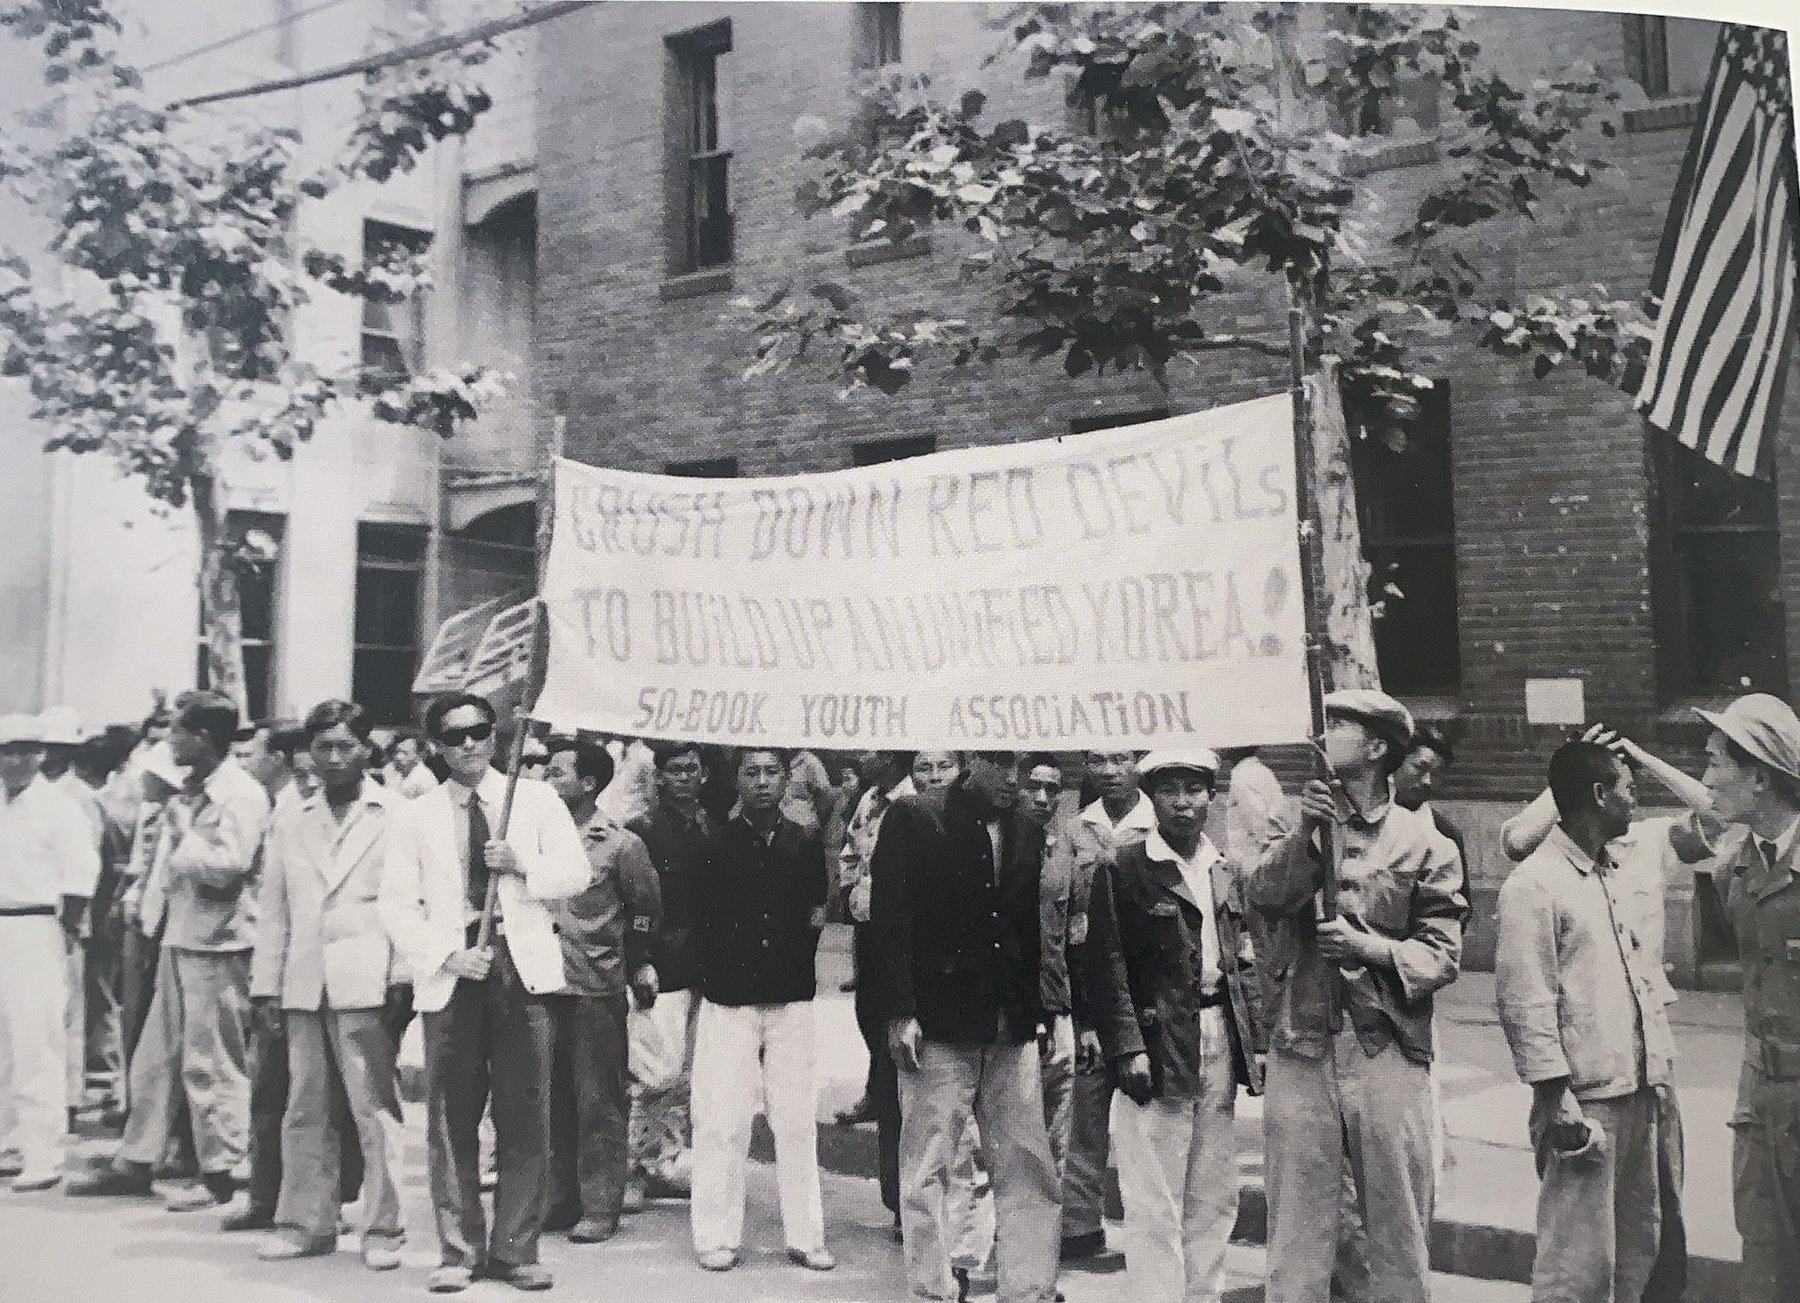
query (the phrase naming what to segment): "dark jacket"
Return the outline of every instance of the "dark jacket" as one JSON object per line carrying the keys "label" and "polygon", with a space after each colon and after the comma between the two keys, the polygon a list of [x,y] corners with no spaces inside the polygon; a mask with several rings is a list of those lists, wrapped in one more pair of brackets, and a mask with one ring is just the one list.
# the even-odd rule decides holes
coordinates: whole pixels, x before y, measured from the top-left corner
{"label": "dark jacket", "polygon": [[[1190,1099],[1199,1093],[1202,942],[1203,915],[1175,864],[1150,858],[1145,843],[1135,841],[1118,850],[1114,862],[1096,873],[1089,911],[1090,930],[1082,958],[1088,1010],[1110,1065],[1142,1052],[1150,1057],[1154,1096]],[[1263,1090],[1258,1056],[1267,1051],[1267,1033],[1243,895],[1229,863],[1221,857],[1211,868],[1213,906],[1235,1079],[1255,1095]]]}
{"label": "dark jacket", "polygon": [[1002,871],[996,875],[985,802],[961,780],[944,793],[903,798],[890,809],[882,825],[873,856],[869,955],[872,968],[858,979],[877,981],[890,1019],[917,1018],[926,1038],[948,1044],[995,1044],[1005,1034],[1016,1043],[1031,1037],[1043,1019],[1041,965],[1064,965],[1060,948],[1045,953],[1040,941],[1040,885],[1044,847],[1044,831],[1010,811],[1002,814]]}
{"label": "dark jacket", "polygon": [[693,880],[693,945],[698,968],[698,988],[705,1000],[732,1007],[812,1000],[816,989],[815,960],[829,885],[820,833],[781,817],[767,842],[740,814],[719,829],[715,854]]}
{"label": "dark jacket", "polygon": [[693,882],[708,871],[716,852],[718,823],[702,810],[697,822],[691,822],[659,798],[648,812],[626,825],[644,842],[659,881],[662,919],[650,950],[651,961],[657,971],[660,991],[689,990],[696,982],[692,935]]}
{"label": "dark jacket", "polygon": [[661,912],[658,879],[641,838],[603,813],[596,813],[582,832],[594,880],[578,895],[548,904],[562,944],[567,993],[607,998],[623,993],[632,974],[648,961]]}

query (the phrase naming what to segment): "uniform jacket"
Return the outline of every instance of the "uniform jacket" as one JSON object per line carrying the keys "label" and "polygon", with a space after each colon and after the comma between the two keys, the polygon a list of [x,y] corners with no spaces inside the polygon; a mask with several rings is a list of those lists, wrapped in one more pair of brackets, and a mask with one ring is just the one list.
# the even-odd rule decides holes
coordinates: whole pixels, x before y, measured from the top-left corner
{"label": "uniform jacket", "polygon": [[1671,1081],[1674,1046],[1666,1015],[1658,946],[1652,948],[1642,936],[1648,920],[1637,917],[1623,871],[1607,857],[1596,863],[1558,827],[1508,877],[1499,895],[1496,973],[1496,1007],[1520,1077],[1528,1085],[1567,1077],[1578,1100],[1612,1099]]}
{"label": "uniform jacket", "polygon": [[593,879],[583,891],[551,906],[562,944],[566,990],[577,995],[604,997],[617,996],[625,990],[629,976],[650,959],[651,944],[661,917],[660,893],[656,873],[642,839],[598,810],[582,831]]}
{"label": "uniform jacket", "polygon": [[1096,875],[1113,855],[1112,839],[1106,830],[1075,812],[1059,812],[1046,828],[1040,896],[1040,934],[1044,954],[1064,954],[1065,963],[1040,965],[1040,998],[1046,1014],[1072,1014],[1085,1025],[1088,1020],[1085,983],[1075,979],[1079,954],[1090,933],[1090,903]]}
{"label": "uniform jacket", "polygon": [[[1198,1095],[1203,1074],[1197,1053],[1200,1042],[1203,910],[1175,863],[1151,857],[1144,842],[1132,842],[1096,875],[1081,977],[1088,992],[1086,1002],[1109,1064],[1142,1052],[1150,1057],[1154,1092],[1158,1097],[1191,1098]],[[1235,1080],[1258,1095],[1263,1085],[1259,1058],[1267,1049],[1267,1032],[1244,900],[1237,876],[1222,855],[1211,863],[1212,923],[1216,927]]]}
{"label": "uniform jacket", "polygon": [[1342,846],[1339,904],[1343,915],[1391,942],[1392,966],[1367,966],[1345,975],[1322,959],[1314,935],[1313,896],[1325,881],[1317,838],[1302,835],[1299,818],[1293,818],[1293,831],[1268,844],[1245,885],[1248,901],[1272,921],[1273,978],[1278,1002],[1272,1038],[1274,1045],[1311,1058],[1323,1055],[1330,1036],[1331,983],[1341,982],[1344,1015],[1369,1054],[1395,1043],[1412,1062],[1427,1063],[1433,1058],[1432,994],[1456,979],[1466,904],[1461,892],[1462,870],[1454,845],[1436,829],[1428,811],[1409,811],[1390,801],[1370,816],[1353,815],[1336,827]]}
{"label": "uniform jacket", "polygon": [[[471,912],[467,899],[467,865],[460,859],[455,820],[466,818],[446,783],[393,809],[378,904],[380,917],[414,986],[414,1007],[422,1013],[442,1010],[458,981],[444,966],[450,955],[466,947]],[[523,985],[533,994],[553,993],[564,985],[561,944],[546,902],[564,899],[587,887],[591,872],[580,834],[555,790],[541,780],[519,779],[505,841],[517,853],[524,876],[498,875],[497,914]],[[477,790],[491,827],[497,830],[507,778],[490,769]]]}
{"label": "uniform jacket", "polygon": [[787,1003],[811,1000],[816,992],[816,956],[829,882],[820,832],[780,816],[768,841],[740,814],[729,819],[718,834],[716,854],[694,880],[693,923],[700,993],[712,1003],[730,1006]]}
{"label": "uniform jacket", "polygon": [[257,938],[252,964],[251,995],[277,998],[285,1010],[366,1009],[382,1006],[393,971],[393,948],[379,915],[377,899],[386,860],[388,829],[402,796],[368,780],[339,823],[322,792],[284,804],[273,821],[264,852]]}
{"label": "uniform jacket", "polygon": [[1045,950],[1041,941],[1041,887],[1045,832],[1011,810],[1002,814],[1002,860],[997,874],[983,800],[961,779],[945,792],[918,795],[896,802],[884,819],[874,852],[869,957],[891,1019],[916,1017],[927,1039],[952,1044],[993,1045],[1005,1030],[1016,1040],[1031,1036],[1045,1016],[1041,966],[1061,968],[1067,963],[1061,951]]}
{"label": "uniform jacket", "polygon": [[[146,886],[146,900],[159,878],[166,901],[162,942],[165,947],[204,952],[248,951],[254,946],[259,854],[271,812],[266,790],[229,756],[206,778],[199,792],[184,792],[171,799],[164,816],[166,833],[161,846],[163,861],[151,867],[152,886]],[[189,817],[185,832],[177,834],[181,816],[177,808]]]}
{"label": "uniform jacket", "polygon": [[696,964],[692,931],[694,882],[709,873],[718,847],[719,824],[702,808],[692,822],[670,805],[658,799],[644,815],[626,826],[642,839],[658,877],[662,917],[651,951],[651,961],[658,972],[659,988],[664,991],[687,990],[696,984]]}
{"label": "uniform jacket", "polygon": [[1734,1123],[1755,1120],[1761,1115],[1764,1083],[1800,1080],[1800,824],[1798,820],[1775,844],[1774,862],[1770,865],[1752,837],[1744,836],[1738,845],[1725,851],[1732,865],[1726,896],[1726,913],[1739,944],[1743,973],[1742,995],[1747,1036]]}

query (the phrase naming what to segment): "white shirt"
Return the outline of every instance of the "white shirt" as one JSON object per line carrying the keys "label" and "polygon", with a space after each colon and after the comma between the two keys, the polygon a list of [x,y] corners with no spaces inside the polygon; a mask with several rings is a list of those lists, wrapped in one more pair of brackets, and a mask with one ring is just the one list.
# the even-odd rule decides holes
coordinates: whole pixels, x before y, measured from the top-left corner
{"label": "white shirt", "polygon": [[419,762],[403,777],[391,762],[384,771],[385,785],[403,799],[410,799],[423,795],[439,785],[439,781],[425,763]]}
{"label": "white shirt", "polygon": [[1080,816],[1084,821],[1095,826],[1108,834],[1112,844],[1143,838],[1156,829],[1154,806],[1146,794],[1140,791],[1135,805],[1115,823],[1108,813],[1103,800],[1097,800],[1083,810]]}
{"label": "white shirt", "polygon": [[1216,992],[1222,977],[1220,946],[1212,889],[1212,868],[1221,857],[1216,847],[1203,834],[1192,856],[1185,858],[1166,842],[1159,830],[1153,827],[1146,838],[1145,851],[1149,860],[1174,863],[1203,916],[1201,931],[1202,959],[1200,985],[1204,992]]}
{"label": "white shirt", "polygon": [[100,871],[99,851],[88,814],[68,792],[38,775],[14,798],[0,785],[0,908],[60,907],[62,896],[91,897]]}

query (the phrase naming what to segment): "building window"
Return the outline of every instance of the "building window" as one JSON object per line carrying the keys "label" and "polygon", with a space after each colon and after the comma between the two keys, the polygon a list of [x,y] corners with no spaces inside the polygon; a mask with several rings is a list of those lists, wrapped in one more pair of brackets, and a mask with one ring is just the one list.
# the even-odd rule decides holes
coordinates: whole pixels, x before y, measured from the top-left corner
{"label": "building window", "polygon": [[352,696],[380,724],[400,724],[410,719],[411,687],[420,654],[421,603],[424,589],[427,530],[413,526],[363,523],[358,525],[352,685]]}
{"label": "building window", "polygon": [[739,474],[739,460],[733,456],[720,457],[670,462],[664,465],[665,475],[692,478],[736,478]]}
{"label": "building window", "polygon": [[1650,99],[1699,96],[1704,90],[1710,73],[1720,27],[1716,22],[1651,15],[1627,15],[1623,18],[1625,64],[1629,76],[1640,84]]}
{"label": "building window", "polygon": [[901,5],[897,3],[858,3],[856,7],[855,52],[855,67],[871,70],[899,63],[902,57],[901,28]]}
{"label": "building window", "polygon": [[[361,361],[366,380],[375,388],[404,381],[424,368],[424,294],[419,291],[397,305],[363,300],[361,332]],[[421,255],[429,248],[432,239],[428,232],[369,219],[363,223],[363,267],[376,267],[402,257]]]}
{"label": "building window", "polygon": [[1454,691],[1461,683],[1451,445],[1451,410],[1448,384],[1439,382],[1420,398],[1416,414],[1402,421],[1384,415],[1348,384],[1345,389],[1346,417],[1350,428],[1353,477],[1364,556],[1370,567],[1369,596],[1381,612],[1373,627],[1382,685],[1396,693],[1427,695]]}
{"label": "building window", "polygon": [[727,147],[719,84],[720,57],[731,50],[731,23],[727,19],[667,40],[673,63],[673,101],[677,141],[674,215],[679,228],[672,261],[677,275],[730,264],[735,253],[730,184],[731,151]]}
{"label": "building window", "polygon": [[852,446],[852,466],[865,467],[931,454],[937,452],[937,441],[934,435],[905,436],[859,442]]}
{"label": "building window", "polygon": [[1669,438],[1652,435],[1652,456],[1660,504],[1660,537],[1655,543],[1658,643],[1665,694],[1672,697],[1760,691],[1786,696],[1789,685],[1785,632],[1785,605],[1781,592],[1776,488],[1771,482],[1736,476]]}
{"label": "building window", "polygon": [[[226,544],[236,559],[246,711],[249,719],[268,718],[275,698],[277,625],[280,602],[285,517],[274,514],[244,511],[229,512],[226,521]],[[207,640],[202,622],[197,651],[196,685],[203,689],[210,686]]]}

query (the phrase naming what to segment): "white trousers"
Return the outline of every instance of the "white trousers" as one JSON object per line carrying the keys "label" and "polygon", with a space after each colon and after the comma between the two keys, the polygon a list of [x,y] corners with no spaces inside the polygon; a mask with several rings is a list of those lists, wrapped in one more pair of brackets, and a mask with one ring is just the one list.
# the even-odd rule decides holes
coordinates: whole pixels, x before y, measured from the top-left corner
{"label": "white trousers", "polygon": [[693,1167],[691,1210],[693,1244],[698,1253],[741,1247],[751,1127],[764,1099],[774,1141],[780,1205],[788,1248],[812,1252],[824,1248],[822,1198],[817,1156],[816,1085],[814,1075],[814,1013],[812,1001],[737,1007],[701,1001],[692,1077]]}
{"label": "white trousers", "polygon": [[1234,1123],[1236,1090],[1224,1010],[1216,1007],[1202,1012],[1201,1086],[1197,1096],[1157,1099],[1139,1107],[1122,1093],[1114,1093],[1111,1127],[1125,1217],[1123,1232],[1128,1294],[1139,1303],[1218,1303],[1227,1245],[1238,1212],[1239,1178]]}
{"label": "white trousers", "polygon": [[0,917],[0,1153],[17,1153],[26,1178],[46,1175],[62,1168],[60,1144],[67,1128],[66,1034],[64,1025],[67,965],[62,928],[55,916]]}

